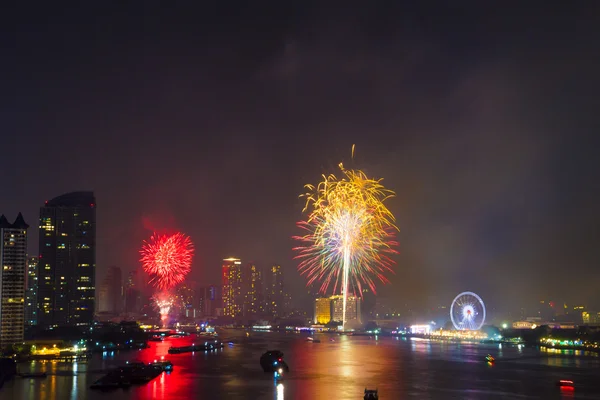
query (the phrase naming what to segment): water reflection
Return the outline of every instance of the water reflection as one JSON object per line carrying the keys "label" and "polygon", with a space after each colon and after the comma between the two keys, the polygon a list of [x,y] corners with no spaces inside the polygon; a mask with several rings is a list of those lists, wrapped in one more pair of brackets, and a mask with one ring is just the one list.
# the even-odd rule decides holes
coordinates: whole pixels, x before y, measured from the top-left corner
{"label": "water reflection", "polygon": [[276,386],[276,400],[284,400],[284,385],[281,383],[277,383]]}
{"label": "water reflection", "polygon": [[73,374],[72,386],[71,393],[71,400],[75,400],[79,397],[77,395],[78,375],[77,376],[78,368],[78,363],[74,362],[72,366]]}
{"label": "water reflection", "polygon": [[[596,386],[595,372],[600,363],[598,357],[586,357],[585,352],[573,351],[541,350],[519,346],[503,345],[463,344],[422,340],[411,340],[382,337],[334,336],[315,334],[321,343],[307,343],[305,334],[262,333],[236,337],[237,331],[230,331],[225,337],[235,337],[234,346],[217,351],[168,355],[169,346],[191,344],[194,338],[170,339],[152,344],[152,348],[140,351],[96,355],[89,362],[77,364],[42,362],[19,365],[20,372],[43,371],[48,373],[48,379],[18,379],[3,388],[0,396],[7,399],[48,400],[78,399],[85,400],[105,399],[120,400],[205,398],[209,393],[211,399],[284,399],[284,390],[289,400],[330,398],[338,400],[361,398],[365,388],[378,388],[382,398],[510,398],[528,396],[535,398],[552,398],[570,396],[556,387],[556,380],[576,378],[578,395]],[[108,394],[91,391],[88,386],[109,370],[128,361],[150,362],[164,357],[174,363],[174,371],[169,374],[164,373],[148,384],[114,391]],[[281,349],[291,369],[284,381],[274,382],[272,374],[263,374],[258,362],[261,354],[268,349]],[[484,361],[487,353],[498,356],[496,365],[489,369]]]}

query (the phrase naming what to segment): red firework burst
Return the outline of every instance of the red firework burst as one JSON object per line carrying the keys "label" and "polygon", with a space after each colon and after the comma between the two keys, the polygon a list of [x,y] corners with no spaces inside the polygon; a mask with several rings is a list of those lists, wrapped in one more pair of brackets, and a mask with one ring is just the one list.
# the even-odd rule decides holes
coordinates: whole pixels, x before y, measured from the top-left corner
{"label": "red firework burst", "polygon": [[161,290],[167,290],[182,282],[191,268],[191,263],[194,251],[193,245],[190,238],[181,233],[176,233],[172,235],[160,235],[155,233],[149,241],[144,241],[142,248],[140,252],[142,256],[140,260],[143,265],[143,269],[150,275],[150,279],[149,283]]}

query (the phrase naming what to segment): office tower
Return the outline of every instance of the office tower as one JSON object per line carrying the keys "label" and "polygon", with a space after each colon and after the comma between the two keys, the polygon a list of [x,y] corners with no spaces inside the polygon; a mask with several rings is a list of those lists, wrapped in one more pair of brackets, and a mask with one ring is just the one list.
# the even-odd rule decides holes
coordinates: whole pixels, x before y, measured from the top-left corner
{"label": "office tower", "polygon": [[199,307],[204,317],[216,317],[222,315],[222,287],[213,285],[201,288],[199,292]]}
{"label": "office tower", "polygon": [[284,306],[286,302],[286,296],[284,292],[282,269],[280,265],[273,265],[268,270],[266,276],[266,297],[267,309],[270,315],[274,317],[278,317],[282,316],[285,307]]}
{"label": "office tower", "polygon": [[331,321],[331,300],[328,298],[316,298],[314,302],[314,324],[320,324],[325,325]]}
{"label": "office tower", "polygon": [[242,288],[244,299],[242,310],[242,316],[249,316],[259,314],[263,309],[260,304],[263,303],[263,294],[262,273],[256,266],[254,263],[247,263],[242,269]]}
{"label": "office tower", "polygon": [[122,276],[120,267],[112,266],[107,269],[108,270],[104,279],[98,288],[98,311],[102,313],[106,313],[114,315],[118,315],[122,312],[123,297]]}
{"label": "office tower", "polygon": [[96,245],[96,202],[93,192],[72,192],[57,197],[49,201],[40,209],[39,238],[40,259],[38,267],[38,325],[47,327],[66,326],[85,326],[93,322],[96,303],[95,290]]}
{"label": "office tower", "polygon": [[242,286],[242,265],[241,260],[234,258],[223,259],[222,272],[222,284],[223,316],[238,317],[242,315],[243,307],[242,308],[245,298]]}
{"label": "office tower", "polygon": [[25,306],[25,326],[33,326],[37,324],[37,296],[38,280],[37,273],[39,257],[29,257],[27,261],[26,291]]}
{"label": "office tower", "polygon": [[28,226],[25,222],[21,213],[19,213],[14,223],[10,224],[4,215],[0,216],[0,260],[2,268],[0,272],[0,349],[6,348],[15,343],[23,341],[25,320],[24,316],[25,296],[25,286],[27,262],[27,230]]}
{"label": "office tower", "polygon": [[[361,322],[361,299],[357,297],[353,296],[348,296],[346,306],[346,322],[355,321]],[[343,321],[343,296],[331,296],[330,298],[332,302],[332,321]]]}
{"label": "office tower", "polygon": [[[320,324],[325,324],[329,322],[342,322],[343,318],[343,296],[339,295],[336,295],[325,298],[322,297],[315,299],[314,306],[314,322]],[[357,323],[361,323],[361,299],[354,296],[347,296],[346,313],[346,323],[356,321]]]}
{"label": "office tower", "polygon": [[138,270],[129,272],[127,279],[125,283],[124,294],[124,301],[125,305],[124,309],[126,313],[132,314],[139,313],[141,309],[142,305],[141,293],[140,288],[139,277]]}
{"label": "office tower", "polygon": [[198,297],[195,283],[191,282],[188,282],[180,286],[176,290],[177,304],[180,308],[180,316],[182,317],[195,318],[200,316],[200,310],[197,306],[199,302],[197,301]]}

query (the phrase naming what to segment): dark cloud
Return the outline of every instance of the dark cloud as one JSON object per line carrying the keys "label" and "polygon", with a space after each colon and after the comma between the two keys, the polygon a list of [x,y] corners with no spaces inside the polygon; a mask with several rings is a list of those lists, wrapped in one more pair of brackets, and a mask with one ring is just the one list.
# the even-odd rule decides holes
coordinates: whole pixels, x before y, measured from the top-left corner
{"label": "dark cloud", "polygon": [[[344,9],[306,4],[265,7],[208,6],[201,10],[169,6],[134,9],[86,5],[74,10],[17,11],[6,25],[1,104],[3,192],[0,209],[9,215],[21,210],[32,226],[42,201],[71,190],[94,189],[98,200],[99,275],[111,264],[133,269],[138,263],[138,248],[151,227],[180,229],[193,237],[197,254],[192,275],[199,282],[218,282],[220,258],[233,255],[265,265],[274,262],[284,265],[296,292],[303,291],[290,248],[302,205],[297,196],[306,182],[316,182],[322,173],[335,171],[340,160],[380,177],[399,194],[389,205],[398,218],[400,249],[397,273],[383,293],[412,304],[447,304],[458,291],[471,289],[498,307],[511,308],[541,298],[596,302],[598,218],[597,118],[598,22],[596,5],[581,7],[571,4],[510,7],[398,6],[395,1],[354,8],[350,1]],[[37,252],[37,232],[33,229],[29,250]],[[350,148],[357,143],[355,161],[350,160]]]}

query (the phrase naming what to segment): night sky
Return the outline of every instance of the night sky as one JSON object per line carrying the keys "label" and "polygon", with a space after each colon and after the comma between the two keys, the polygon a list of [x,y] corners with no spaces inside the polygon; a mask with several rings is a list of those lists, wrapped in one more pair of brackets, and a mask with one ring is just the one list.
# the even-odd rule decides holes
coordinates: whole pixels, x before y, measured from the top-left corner
{"label": "night sky", "polygon": [[[398,302],[428,306],[448,305],[458,292],[472,289],[489,305],[506,310],[541,298],[599,305],[600,175],[598,156],[600,65],[600,2],[571,2],[497,2],[498,7],[477,8],[478,1],[450,7],[439,1],[400,7],[398,1],[346,2],[329,7],[307,2],[232,2],[189,2],[193,7],[138,2],[133,6],[82,3],[62,10],[57,2],[38,8],[10,9],[3,5],[1,29],[0,164],[2,175],[0,210],[12,221],[21,210],[30,226],[30,253],[37,254],[37,218],[44,201],[69,191],[94,190],[97,198],[97,277],[101,280],[109,264],[128,270],[138,268],[138,248],[153,229],[178,229],[192,236],[197,252],[191,277],[199,283],[218,283],[222,257],[236,256],[263,265],[278,263],[286,267],[287,279],[297,294],[302,288],[291,249],[303,202],[297,198],[306,182],[316,183],[322,173],[335,172],[340,160],[379,178],[399,195],[389,203],[400,227],[397,272],[382,292]],[[357,145],[355,160],[350,159],[352,143]]]}

